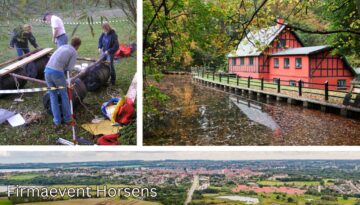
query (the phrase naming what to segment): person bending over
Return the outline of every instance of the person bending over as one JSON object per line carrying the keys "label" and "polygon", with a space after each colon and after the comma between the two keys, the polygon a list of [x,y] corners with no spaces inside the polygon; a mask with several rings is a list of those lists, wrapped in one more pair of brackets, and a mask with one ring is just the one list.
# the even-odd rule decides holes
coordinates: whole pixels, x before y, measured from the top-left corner
{"label": "person bending over", "polygon": [[32,33],[32,28],[30,25],[26,24],[22,26],[20,26],[14,29],[10,43],[10,47],[13,48],[15,48],[18,56],[21,56],[30,52],[29,45],[28,43],[29,41],[36,50],[39,47],[33,34]]}
{"label": "person bending over", "polygon": [[[73,69],[75,65],[77,57],[77,51],[81,44],[81,38],[74,37],[71,41],[71,45],[64,45],[58,48],[51,56],[47,64],[44,72],[45,74],[45,79],[48,87],[55,87],[64,86],[64,89],[52,90],[49,91],[51,107],[51,110],[53,114],[53,121],[56,126],[59,126],[61,123],[61,113],[63,116],[65,124],[70,124],[72,120],[70,107],[69,100],[66,87],[67,85],[65,74],[65,72]],[[58,95],[60,95],[61,100],[62,114],[60,111],[58,99]]]}
{"label": "person bending over", "polygon": [[48,12],[46,12],[43,17],[43,21],[49,22],[51,23],[52,31],[52,42],[57,45],[58,48],[63,45],[65,45],[68,43],[68,39],[64,26],[62,19]]}

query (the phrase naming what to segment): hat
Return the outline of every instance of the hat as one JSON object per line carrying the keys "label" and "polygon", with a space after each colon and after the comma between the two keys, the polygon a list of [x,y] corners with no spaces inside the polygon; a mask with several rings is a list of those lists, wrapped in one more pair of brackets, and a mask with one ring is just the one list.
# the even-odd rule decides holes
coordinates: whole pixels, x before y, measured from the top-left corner
{"label": "hat", "polygon": [[49,12],[45,12],[43,15],[43,21],[45,21],[47,16],[52,14]]}

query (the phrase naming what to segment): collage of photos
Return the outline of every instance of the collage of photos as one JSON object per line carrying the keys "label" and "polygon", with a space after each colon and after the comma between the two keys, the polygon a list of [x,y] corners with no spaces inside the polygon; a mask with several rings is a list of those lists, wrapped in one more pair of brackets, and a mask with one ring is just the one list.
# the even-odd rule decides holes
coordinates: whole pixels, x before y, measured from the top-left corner
{"label": "collage of photos", "polygon": [[0,4],[0,205],[191,205],[360,205],[360,0],[109,0],[2,0]]}

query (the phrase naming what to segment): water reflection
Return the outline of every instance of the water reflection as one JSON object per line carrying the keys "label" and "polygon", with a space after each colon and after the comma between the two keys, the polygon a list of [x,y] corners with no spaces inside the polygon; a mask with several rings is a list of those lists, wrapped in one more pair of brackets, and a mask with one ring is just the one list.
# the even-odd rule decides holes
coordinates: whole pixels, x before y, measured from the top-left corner
{"label": "water reflection", "polygon": [[144,144],[149,145],[360,145],[360,122],[333,114],[325,113],[315,110],[304,109],[300,106],[294,106],[284,103],[272,102],[262,103],[251,100],[249,105],[248,99],[241,98],[234,96],[205,87],[192,84],[190,76],[167,76],[159,83],[153,83],[163,91],[169,95],[170,99],[164,107],[160,108],[160,113],[154,116],[144,116]]}
{"label": "water reflection", "polygon": [[263,110],[261,106],[256,103],[249,100],[241,99],[240,97],[234,98],[236,97],[229,97],[229,98],[246,116],[251,120],[267,127],[271,129],[272,130],[276,130],[280,129],[278,125],[267,113],[262,111]]}

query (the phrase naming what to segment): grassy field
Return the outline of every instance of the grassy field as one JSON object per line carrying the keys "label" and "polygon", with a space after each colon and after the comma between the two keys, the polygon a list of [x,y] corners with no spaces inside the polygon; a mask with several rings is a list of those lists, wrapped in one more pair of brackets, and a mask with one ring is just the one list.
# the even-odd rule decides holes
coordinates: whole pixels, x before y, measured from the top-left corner
{"label": "grassy field", "polygon": [[10,200],[9,201],[7,197],[0,197],[0,205],[12,205],[13,204]]}
{"label": "grassy field", "polygon": [[[0,99],[0,108],[2,108],[24,114],[30,111],[40,113],[42,118],[39,122],[30,124],[24,127],[13,128],[6,123],[0,125],[0,145],[53,145],[58,137],[61,137],[70,140],[72,139],[71,130],[64,128],[57,132],[52,127],[52,117],[45,112],[43,107],[42,100],[44,93],[33,93],[21,95],[12,95]],[[130,57],[121,59],[116,65],[117,79],[116,86],[108,86],[95,93],[88,92],[83,104],[79,106],[75,109],[75,113],[77,128],[77,135],[91,141],[96,142],[97,139],[79,126],[84,123],[88,123],[97,116],[101,117],[102,115],[100,108],[102,103],[107,101],[113,97],[126,94],[127,90],[136,71],[136,54]],[[94,27],[95,37],[92,36],[88,25],[80,25],[75,35],[82,39],[82,44],[78,52],[81,57],[99,58],[97,46],[98,38],[101,33],[101,26],[95,23]],[[51,42],[51,29],[49,25],[38,22],[32,22],[33,32],[40,47],[44,48],[49,47],[56,47]],[[136,42],[136,30],[126,21],[122,21],[111,24],[117,32],[119,38],[119,42],[126,44]],[[0,43],[0,63],[16,56],[15,49],[8,49],[9,40],[9,36],[2,36]],[[65,27],[70,36],[75,26],[66,24]],[[26,88],[39,87],[43,87],[28,81]],[[14,99],[21,96],[25,101],[20,103],[14,102]],[[132,125],[128,133],[136,133],[136,128]],[[130,138],[135,139],[136,134],[133,134]],[[18,22],[13,22],[12,25],[17,26]]]}
{"label": "grassy field", "polygon": [[260,185],[273,186],[280,186],[287,185],[302,186],[307,186],[318,185],[321,183],[317,181],[292,181],[288,182],[274,181],[267,181],[263,180],[265,181],[259,181],[256,183]]}
{"label": "grassy field", "polygon": [[[345,200],[341,197],[337,197],[335,201],[320,200],[320,196],[304,195],[300,196],[292,195],[286,195],[284,196],[280,194],[271,193],[273,194],[260,194],[248,196],[254,198],[258,198],[260,202],[259,204],[263,204],[268,205],[272,204],[287,205],[294,204],[301,205],[305,205],[306,202],[315,202],[315,204],[324,204],[333,205],[337,204],[346,205],[352,205],[357,202],[357,198],[350,198]],[[205,204],[221,205],[225,204],[230,205],[246,204],[238,201],[233,201],[225,199],[219,199],[216,197],[223,196],[236,196],[232,193],[221,193],[219,194],[205,194],[203,199],[192,200],[191,204],[202,204],[207,205]],[[288,198],[292,198],[295,202],[288,202]],[[247,196],[243,195],[239,194],[239,196]]]}
{"label": "grassy field", "polygon": [[99,198],[95,199],[78,199],[61,201],[49,202],[25,203],[31,205],[83,205],[81,204],[88,205],[158,205],[159,203],[150,202],[138,200],[131,199],[127,200],[112,199],[106,198]]}
{"label": "grassy field", "polygon": [[38,176],[40,176],[40,174],[32,173],[24,173],[26,174],[21,174],[9,175],[7,178],[10,180],[16,180],[20,181],[33,179],[34,178]]}

